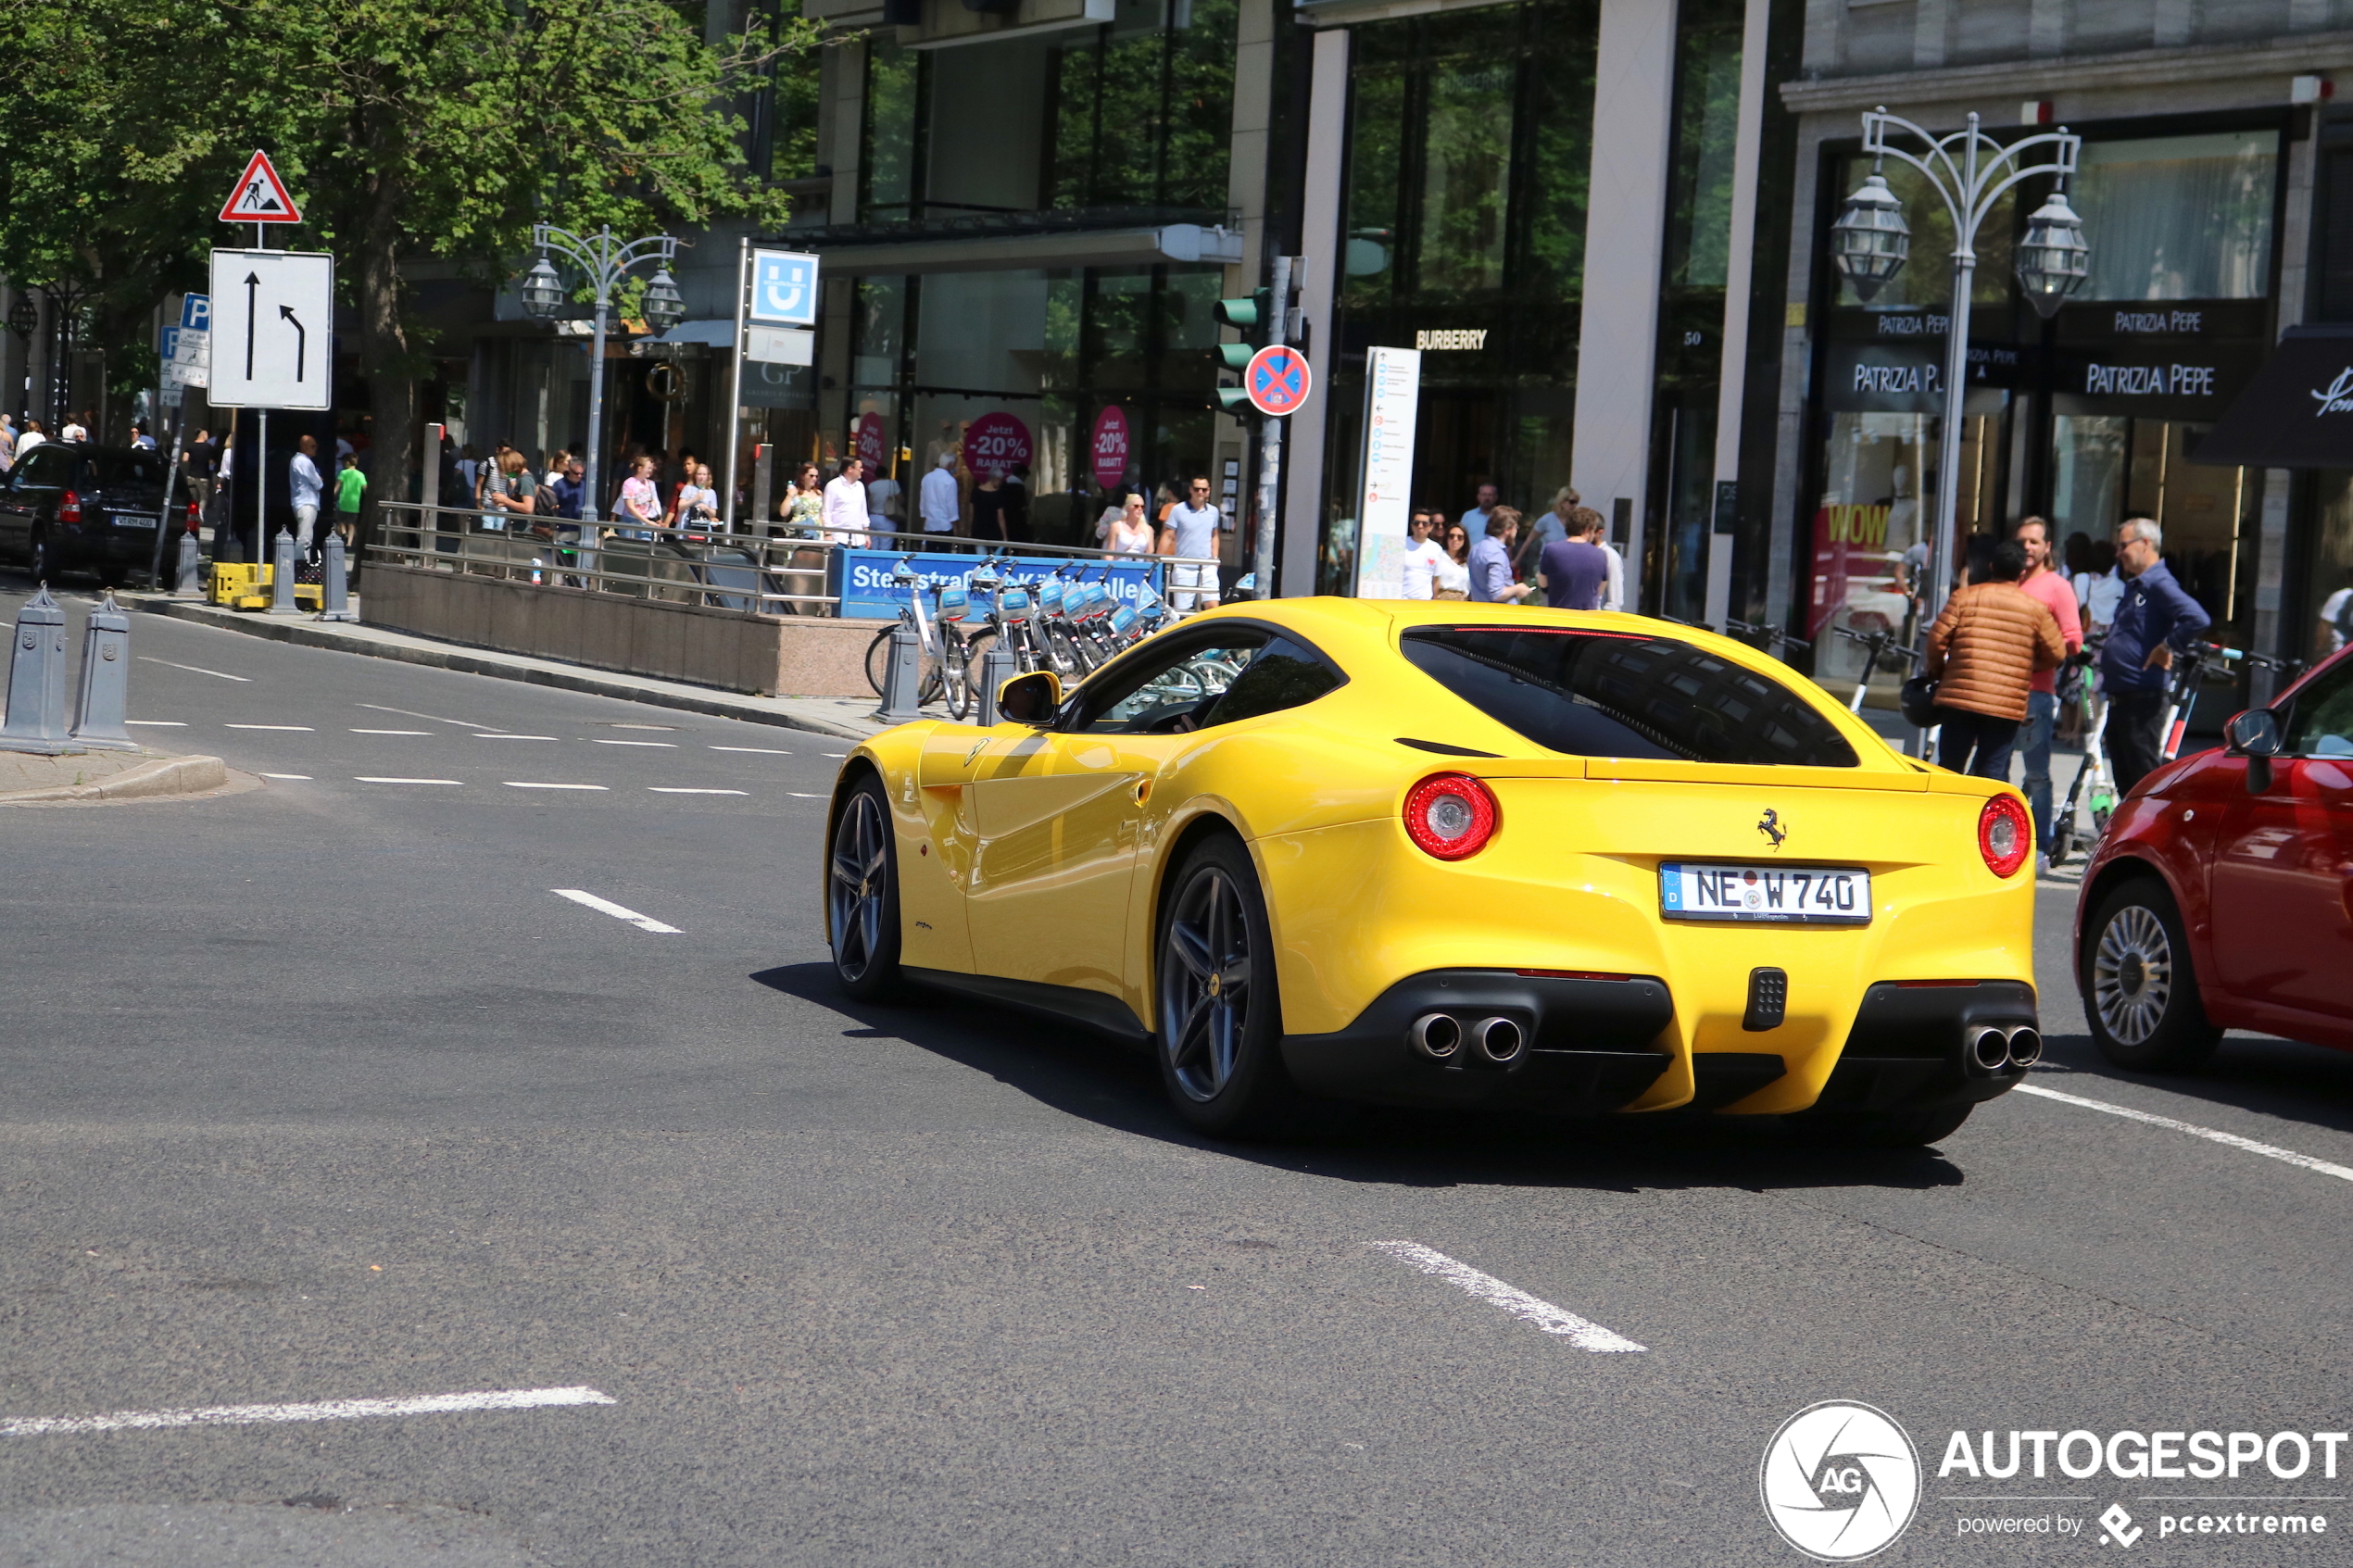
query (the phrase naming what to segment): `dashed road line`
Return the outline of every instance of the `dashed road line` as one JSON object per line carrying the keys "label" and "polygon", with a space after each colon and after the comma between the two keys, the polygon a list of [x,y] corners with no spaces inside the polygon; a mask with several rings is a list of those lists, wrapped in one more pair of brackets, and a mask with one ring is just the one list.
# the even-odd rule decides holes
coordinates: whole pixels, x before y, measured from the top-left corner
{"label": "dashed road line", "polygon": [[296,733],[313,733],[313,726],[273,724],[240,723],[224,723],[223,727],[238,730]]}
{"label": "dashed road line", "polygon": [[736,789],[676,787],[673,786],[648,786],[650,792],[682,795],[718,796],[747,796],[747,791]]}
{"label": "dashed road line", "polygon": [[551,735],[485,732],[477,734],[473,738],[502,740],[552,741],[559,738]]}
{"label": "dashed road line", "polygon": [[2347,1181],[2353,1181],[2353,1168],[2180,1120],[2028,1084],[2018,1085],[2016,1091],[2179,1132]]}
{"label": "dashed road line", "polygon": [[624,746],[675,748],[676,743],[591,737],[592,744]]}
{"label": "dashed road line", "polygon": [[1645,1352],[1647,1348],[1578,1315],[1532,1296],[1454,1259],[1409,1240],[1368,1243],[1421,1272],[1446,1280],[1471,1296],[1492,1304],[1550,1334],[1565,1336],[1581,1348],[1596,1352]]}
{"label": "dashed road line", "polygon": [[422,736],[430,735],[432,732],[395,729],[352,728],[349,733],[360,734],[393,736]]}
{"label": "dashed road line", "polygon": [[713,745],[708,747],[715,751],[787,756],[792,752],[778,748],[722,746]]}
{"label": "dashed road line", "polygon": [[125,720],[125,724],[129,726],[141,727],[188,727],[186,721]]}
{"label": "dashed road line", "polygon": [[312,776],[274,772],[262,772],[258,776],[267,779],[287,781],[312,782]]}
{"label": "dashed road line", "polygon": [[503,781],[505,787],[527,789],[584,791],[604,792],[608,790],[608,786],[587,784]]}
{"label": "dashed road line", "polygon": [[371,776],[355,776],[355,782],[360,782],[391,784],[445,785],[460,785],[462,781],[440,778]]}
{"label": "dashed road line", "polygon": [[450,724],[472,730],[493,730],[498,727],[483,725],[473,721],[455,720],[386,706],[361,702],[354,705],[374,711],[393,713],[407,717],[425,720],[432,722]]}
{"label": "dashed road line", "polygon": [[155,663],[159,665],[245,684],[252,684],[253,678],[225,672],[142,655],[136,657],[142,661]]}
{"label": "dashed road line", "polygon": [[790,797],[808,799],[824,799],[828,798],[826,795],[787,791]]}
{"label": "dashed road line", "polygon": [[146,1411],[117,1411],[89,1417],[0,1419],[0,1437],[69,1435],[192,1426],[233,1425],[591,1405],[610,1405],[618,1401],[591,1386],[561,1388],[493,1390],[393,1399],[359,1399],[309,1403],[222,1406]]}
{"label": "dashed road line", "polygon": [[551,891],[560,897],[635,925],[646,931],[660,934],[681,934],[680,929],[580,889],[556,889]]}

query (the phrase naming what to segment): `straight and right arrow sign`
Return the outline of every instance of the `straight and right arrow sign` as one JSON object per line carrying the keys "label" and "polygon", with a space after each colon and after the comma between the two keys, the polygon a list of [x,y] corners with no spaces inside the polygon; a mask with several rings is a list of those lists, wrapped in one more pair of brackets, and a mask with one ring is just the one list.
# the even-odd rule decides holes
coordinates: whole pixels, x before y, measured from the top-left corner
{"label": "straight and right arrow sign", "polygon": [[[333,307],[333,258],[326,253],[214,250],[211,277],[211,368],[208,401],[214,406],[324,410],[332,406],[332,369],[325,343]],[[321,353],[310,354],[307,338],[314,327],[322,332]]]}

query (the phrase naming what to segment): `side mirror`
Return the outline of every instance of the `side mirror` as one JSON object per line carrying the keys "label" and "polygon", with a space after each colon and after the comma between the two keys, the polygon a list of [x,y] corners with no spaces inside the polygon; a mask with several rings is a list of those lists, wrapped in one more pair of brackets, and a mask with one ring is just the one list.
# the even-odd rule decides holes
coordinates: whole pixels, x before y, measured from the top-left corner
{"label": "side mirror", "polygon": [[2279,755],[2283,742],[2277,715],[2267,708],[2245,711],[2233,717],[2224,728],[2230,752],[2255,758],[2271,758]]}
{"label": "side mirror", "polygon": [[2282,750],[2283,741],[2277,715],[2267,708],[2245,711],[2233,717],[2224,727],[2229,752],[2247,758],[2246,786],[2248,793],[2258,795],[2268,792],[2273,784],[2272,759]]}
{"label": "side mirror", "polygon": [[999,721],[1041,728],[1051,725],[1063,699],[1060,677],[1050,670],[1013,676],[1001,683],[996,695]]}

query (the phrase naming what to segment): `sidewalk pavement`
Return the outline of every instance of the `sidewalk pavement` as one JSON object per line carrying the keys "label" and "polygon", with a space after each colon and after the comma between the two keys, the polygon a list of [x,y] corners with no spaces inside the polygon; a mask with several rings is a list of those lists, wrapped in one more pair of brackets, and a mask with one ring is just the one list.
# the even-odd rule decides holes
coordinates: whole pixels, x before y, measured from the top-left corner
{"label": "sidewalk pavement", "polygon": [[246,775],[233,772],[215,757],[173,755],[143,748],[137,751],[100,750],[55,757],[0,750],[0,805],[89,804],[220,793],[259,783]]}
{"label": "sidewalk pavement", "polygon": [[871,699],[803,696],[767,697],[460,645],[353,622],[321,622],[307,618],[269,617],[152,593],[117,591],[118,603],[151,613],[300,646],[327,648],[818,734],[842,739],[862,740],[889,727],[873,717],[875,705]]}

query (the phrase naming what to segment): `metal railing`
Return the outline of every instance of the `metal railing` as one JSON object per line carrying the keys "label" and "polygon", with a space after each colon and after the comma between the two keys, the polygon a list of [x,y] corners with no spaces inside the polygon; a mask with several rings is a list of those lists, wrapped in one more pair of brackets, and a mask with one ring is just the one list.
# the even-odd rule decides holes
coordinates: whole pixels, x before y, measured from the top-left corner
{"label": "metal railing", "polygon": [[[587,541],[574,520],[390,501],[381,506],[382,522],[367,558],[387,564],[755,614],[839,615],[840,604],[833,557],[843,548],[863,548],[973,563],[987,554],[1049,558],[1082,563],[1139,559],[1091,547],[993,541],[961,536],[870,530],[856,534],[819,533],[767,523],[761,532],[600,523]],[[1219,567],[1212,558],[1143,557],[1157,567]]]}

